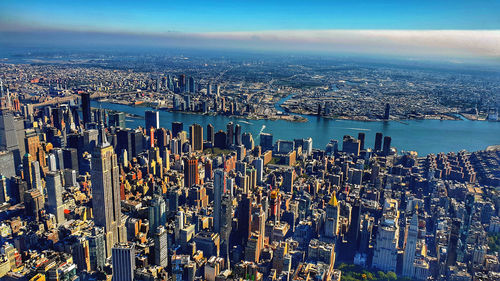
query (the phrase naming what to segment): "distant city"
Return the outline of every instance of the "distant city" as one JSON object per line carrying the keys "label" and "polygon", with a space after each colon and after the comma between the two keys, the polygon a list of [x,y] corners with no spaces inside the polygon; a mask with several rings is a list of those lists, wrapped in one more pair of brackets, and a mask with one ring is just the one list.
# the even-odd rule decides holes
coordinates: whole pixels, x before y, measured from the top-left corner
{"label": "distant city", "polygon": [[[495,71],[430,64],[410,65],[403,62],[364,61],[306,56],[192,54],[172,55],[91,55],[80,52],[68,55],[55,52],[47,54],[25,53],[5,59],[0,65],[0,279],[5,280],[53,281],[98,280],[174,280],[258,280],[262,281],[321,280],[500,280],[500,123],[498,119],[500,80]],[[337,122],[355,122],[343,136],[327,125]],[[481,144],[473,152],[463,148],[446,150],[453,141],[457,145]],[[374,126],[391,127],[396,136],[385,133]],[[403,149],[393,144],[408,142]]]}

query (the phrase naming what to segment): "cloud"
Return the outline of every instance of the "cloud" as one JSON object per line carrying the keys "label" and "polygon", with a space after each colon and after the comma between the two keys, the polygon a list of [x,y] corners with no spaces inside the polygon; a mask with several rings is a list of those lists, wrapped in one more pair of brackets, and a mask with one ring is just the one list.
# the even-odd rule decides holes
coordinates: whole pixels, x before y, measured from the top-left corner
{"label": "cloud", "polygon": [[177,47],[240,49],[317,52],[328,53],[335,53],[393,55],[415,57],[478,58],[495,61],[500,61],[500,30],[288,30],[241,32],[223,32],[189,33],[180,32],[146,33],[86,31],[44,29],[36,30],[32,29],[0,30],[0,42],[15,44],[21,42],[35,44],[66,44],[109,45],[131,45]]}
{"label": "cloud", "polygon": [[252,45],[265,45],[295,49],[313,49],[327,51],[345,51],[367,53],[378,53],[420,55],[489,57],[500,58],[500,30],[295,30],[290,31],[229,32],[196,34],[195,36],[206,39],[245,42]]}

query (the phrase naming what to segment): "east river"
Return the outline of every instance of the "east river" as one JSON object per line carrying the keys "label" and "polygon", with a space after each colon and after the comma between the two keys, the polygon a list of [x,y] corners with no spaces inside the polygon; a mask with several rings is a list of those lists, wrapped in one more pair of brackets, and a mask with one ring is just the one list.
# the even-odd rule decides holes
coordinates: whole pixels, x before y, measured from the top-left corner
{"label": "east river", "polygon": [[[188,131],[189,124],[198,123],[204,127],[204,133],[206,138],[206,125],[210,124],[214,125],[216,131],[221,130],[226,130],[227,123],[231,121],[242,126],[242,132],[249,132],[253,135],[254,141],[258,146],[260,132],[272,133],[275,141],[279,139],[286,140],[311,137],[315,148],[324,149],[331,138],[339,141],[339,150],[344,135],[351,135],[356,137],[359,132],[365,132],[365,146],[373,148],[376,131],[392,137],[392,146],[397,148],[399,152],[404,151],[417,151],[420,156],[432,153],[466,150],[471,151],[484,150],[487,146],[500,144],[500,122],[474,121],[463,120],[459,121],[449,120],[407,120],[403,122],[393,121],[375,121],[371,122],[329,119],[313,116],[307,116],[308,122],[293,122],[281,120],[248,120],[234,117],[205,115],[178,112],[160,111],[160,126],[171,129],[171,123],[177,121],[184,123],[184,130]],[[92,107],[114,110],[136,115],[144,116],[144,111],[152,108],[137,106],[139,107],[102,102],[92,101]],[[134,128],[145,125],[143,119],[127,117],[126,122],[127,127]]]}

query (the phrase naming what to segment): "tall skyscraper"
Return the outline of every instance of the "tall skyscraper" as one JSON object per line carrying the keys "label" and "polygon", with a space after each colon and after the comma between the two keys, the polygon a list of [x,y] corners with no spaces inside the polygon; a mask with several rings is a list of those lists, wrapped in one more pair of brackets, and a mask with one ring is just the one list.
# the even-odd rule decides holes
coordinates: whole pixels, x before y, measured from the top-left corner
{"label": "tall skyscraper", "polygon": [[168,243],[167,232],[164,226],[160,226],[156,228],[156,231],[154,235],[154,260],[155,264],[164,268],[168,266]]}
{"label": "tall skyscraper", "polygon": [[86,92],[82,92],[81,95],[81,104],[82,112],[83,122],[85,125],[91,122],[91,113],[90,98],[90,94]]}
{"label": "tall skyscraper", "polygon": [[101,126],[98,144],[95,148],[91,160],[92,170],[91,170],[93,205],[93,212],[95,225],[99,227],[104,227],[106,239],[106,252],[108,258],[111,254],[111,250],[112,246],[119,242],[125,242],[124,226],[121,220],[121,213],[119,171],[117,157],[112,146],[107,141],[104,130]]}
{"label": "tall skyscraper", "polygon": [[388,155],[390,154],[391,144],[391,138],[390,136],[386,136],[384,137],[383,148],[383,155],[387,156]]}
{"label": "tall skyscraper", "polygon": [[384,118],[385,120],[389,120],[390,118],[390,104],[388,103],[386,103],[385,108]]}
{"label": "tall skyscraper", "polygon": [[116,245],[112,249],[112,260],[113,274],[112,281],[134,281],[135,261],[135,248],[134,244],[121,243]]}
{"label": "tall skyscraper", "polygon": [[330,200],[327,205],[326,208],[325,236],[327,237],[335,237],[338,233],[339,229],[340,209],[335,193],[333,193]]}
{"label": "tall skyscraper", "polygon": [[199,183],[198,164],[198,160],[195,158],[191,159],[185,159],[184,162],[184,186],[187,187],[191,187],[194,185],[200,184]]}
{"label": "tall skyscraper", "polygon": [[264,133],[260,133],[260,146],[261,146],[263,151],[270,150],[274,149],[273,148],[273,136],[272,134]]}
{"label": "tall skyscraper", "polygon": [[364,150],[365,146],[365,133],[360,132],[359,134],[358,132],[358,139],[360,142],[360,151]]}
{"label": "tall skyscraper", "polygon": [[253,161],[254,168],[255,166],[257,176],[256,180],[258,184],[261,184],[263,180],[263,179],[264,162],[262,158],[258,158]]}
{"label": "tall skyscraper", "polygon": [[62,189],[63,189],[61,181],[61,171],[55,172],[47,172],[45,177],[46,181],[47,193],[47,209],[49,213],[53,214],[56,218],[57,224],[61,224],[65,221],[64,216],[64,209],[62,195]]}
{"label": "tall skyscraper", "polygon": [[380,225],[378,228],[372,265],[375,268],[385,271],[391,271],[396,272],[399,235],[399,213],[397,200],[391,199],[387,199],[385,203],[382,217]]}
{"label": "tall skyscraper", "polygon": [[234,124],[233,122],[229,122],[227,125],[227,132],[226,141],[226,145],[229,149],[234,143]]}
{"label": "tall skyscraper", "polygon": [[235,145],[237,146],[242,145],[241,127],[241,125],[237,124],[236,124],[235,127],[235,133],[234,131],[235,137]]}
{"label": "tall skyscraper", "polygon": [[193,77],[189,77],[188,82],[189,87],[189,91],[190,93],[194,93],[196,92],[196,88],[195,79]]}
{"label": "tall skyscraper", "polygon": [[101,271],[105,269],[104,268],[106,261],[106,250],[104,230],[105,229],[101,228],[95,227],[87,237],[89,242],[89,254],[91,270],[97,270]]}
{"label": "tall skyscraper", "polygon": [[166,203],[162,196],[155,194],[152,199],[150,203],[150,205],[148,209],[149,219],[150,228],[153,230],[158,228],[159,226],[163,225],[167,222]]}
{"label": "tall skyscraper", "polygon": [[190,142],[192,147],[192,151],[203,151],[203,128],[201,125],[197,124],[192,124],[189,129],[190,137]]}
{"label": "tall skyscraper", "polygon": [[214,208],[213,212],[214,222],[214,232],[220,233],[221,229],[221,216],[222,208],[221,204],[222,200],[222,196],[225,192],[226,186],[226,173],[221,169],[216,169],[214,173]]}
{"label": "tall skyscraper", "polygon": [[112,112],[114,113],[110,113],[108,119],[109,125],[112,126],[123,129],[126,128],[125,119],[125,113],[123,112]]}
{"label": "tall skyscraper", "polygon": [[383,134],[379,132],[377,132],[375,137],[375,141],[374,150],[375,152],[380,151],[381,151],[382,145],[382,140]]}
{"label": "tall skyscraper", "polygon": [[251,133],[247,132],[246,132],[242,134],[242,143],[248,151],[249,150],[253,150],[255,145],[254,142],[253,138]]}
{"label": "tall skyscraper", "polygon": [[177,137],[178,134],[183,131],[183,123],[181,122],[172,122],[172,136],[173,138]]}
{"label": "tall skyscraper", "polygon": [[404,251],[403,262],[403,271],[402,275],[410,278],[414,278],[415,269],[414,268],[415,256],[417,244],[418,234],[418,220],[417,209],[415,209],[411,218],[412,219],[407,221],[406,236],[406,243]]}
{"label": "tall skyscraper", "polygon": [[145,112],[145,129],[148,130],[151,128],[158,129],[160,128],[159,121],[159,113],[158,111],[154,111],[148,110],[146,111]]}
{"label": "tall skyscraper", "polygon": [[215,139],[214,132],[214,126],[212,124],[208,124],[207,127],[207,140],[213,147],[214,143],[214,137]]}

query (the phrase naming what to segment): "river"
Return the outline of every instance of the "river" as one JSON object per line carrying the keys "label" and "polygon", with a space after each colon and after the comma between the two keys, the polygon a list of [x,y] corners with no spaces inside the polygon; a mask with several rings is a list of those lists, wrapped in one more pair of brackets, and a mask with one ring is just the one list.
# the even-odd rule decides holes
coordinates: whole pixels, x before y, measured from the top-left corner
{"label": "river", "polygon": [[[432,153],[458,151],[465,149],[469,151],[484,150],[487,146],[500,144],[500,122],[495,122],[460,120],[408,120],[403,123],[395,121],[377,121],[371,122],[328,119],[315,116],[307,116],[309,122],[293,122],[281,120],[249,120],[224,116],[211,116],[176,112],[160,111],[160,125],[171,130],[171,122],[178,121],[184,123],[184,130],[188,131],[189,124],[197,123],[202,125],[206,135],[206,125],[211,124],[218,130],[225,130],[227,123],[231,121],[242,125],[242,132],[251,132],[257,145],[259,141],[259,132],[273,133],[274,139],[292,140],[296,138],[306,138],[311,137],[315,148],[324,149],[330,139],[337,139],[341,143],[343,135],[357,136],[358,132],[365,132],[365,146],[373,147],[376,132],[381,132],[385,135],[392,136],[392,145],[400,151],[416,151],[421,155]],[[109,109],[144,116],[144,111],[151,108],[139,107],[102,102],[92,101],[91,105],[98,108]],[[126,123],[127,127],[133,128],[144,125],[144,120],[127,118]],[[284,102],[288,97],[277,103],[277,109]]]}

